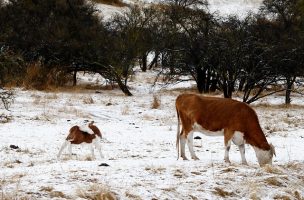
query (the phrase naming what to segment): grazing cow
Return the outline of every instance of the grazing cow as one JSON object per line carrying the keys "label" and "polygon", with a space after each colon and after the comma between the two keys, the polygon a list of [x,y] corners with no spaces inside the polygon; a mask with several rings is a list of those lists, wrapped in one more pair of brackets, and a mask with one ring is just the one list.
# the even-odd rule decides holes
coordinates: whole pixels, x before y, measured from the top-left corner
{"label": "grazing cow", "polygon": [[92,158],[95,158],[93,146],[94,145],[95,147],[99,152],[101,158],[105,158],[104,157],[101,151],[101,147],[99,141],[102,137],[100,130],[94,125],[93,126],[94,121],[93,121],[89,123],[88,128],[90,129],[86,129],[86,127],[73,126],[69,131],[69,133],[66,139],[66,140],[61,147],[57,157],[59,159],[62,152],[68,145],[69,147],[69,151],[70,157],[72,154],[72,144],[78,144],[87,143],[91,145],[91,150]]}
{"label": "grazing cow", "polygon": [[[187,142],[192,159],[198,160],[198,158],[194,152],[193,147],[193,132],[201,132],[209,136],[224,135],[225,153],[224,160],[230,164],[229,155],[231,141],[238,146],[241,154],[242,164],[247,164],[245,156],[245,143],[249,144],[254,148],[258,162],[261,166],[272,163],[272,159],[275,154],[274,146],[268,143],[259,123],[258,118],[254,110],[250,106],[245,103],[230,99],[211,97],[205,97],[194,94],[180,94],[176,100],[176,107],[178,120],[177,137],[176,145],[179,159],[179,144],[181,148],[181,156],[184,160],[188,160],[185,154],[185,145]],[[182,128],[180,132],[180,122],[182,126]]]}

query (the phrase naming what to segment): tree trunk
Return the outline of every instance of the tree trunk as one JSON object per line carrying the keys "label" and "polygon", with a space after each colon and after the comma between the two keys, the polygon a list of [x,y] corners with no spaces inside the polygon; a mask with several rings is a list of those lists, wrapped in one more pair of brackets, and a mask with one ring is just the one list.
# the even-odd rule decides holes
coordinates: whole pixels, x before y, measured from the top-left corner
{"label": "tree trunk", "polygon": [[143,72],[146,72],[147,68],[147,56],[145,52],[142,56],[142,67],[141,68]]}
{"label": "tree trunk", "polygon": [[286,88],[285,99],[285,103],[286,105],[290,105],[291,103],[291,97],[292,87],[295,81],[296,77],[287,77],[286,80]]}
{"label": "tree trunk", "polygon": [[76,69],[73,73],[73,86],[76,86],[77,82],[77,73]]}
{"label": "tree trunk", "polygon": [[196,81],[197,79],[197,88],[199,92],[199,93],[203,93],[205,88],[205,84],[206,86],[205,81],[206,81],[205,78],[206,80],[205,74],[205,70],[203,70],[199,67],[197,67],[196,70],[197,76]]}
{"label": "tree trunk", "polygon": [[116,76],[116,82],[117,82],[119,87],[126,96],[132,96],[132,94],[129,90],[126,84],[123,83],[121,79],[117,74]]}

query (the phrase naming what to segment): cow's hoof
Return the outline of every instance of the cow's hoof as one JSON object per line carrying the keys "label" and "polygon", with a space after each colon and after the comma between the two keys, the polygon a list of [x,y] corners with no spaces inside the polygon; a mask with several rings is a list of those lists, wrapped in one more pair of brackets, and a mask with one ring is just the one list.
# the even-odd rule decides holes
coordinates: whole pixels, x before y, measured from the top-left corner
{"label": "cow's hoof", "polygon": [[196,157],[192,157],[193,160],[199,160],[199,158],[195,156]]}
{"label": "cow's hoof", "polygon": [[188,160],[188,158],[187,157],[183,157],[182,156],[183,160]]}

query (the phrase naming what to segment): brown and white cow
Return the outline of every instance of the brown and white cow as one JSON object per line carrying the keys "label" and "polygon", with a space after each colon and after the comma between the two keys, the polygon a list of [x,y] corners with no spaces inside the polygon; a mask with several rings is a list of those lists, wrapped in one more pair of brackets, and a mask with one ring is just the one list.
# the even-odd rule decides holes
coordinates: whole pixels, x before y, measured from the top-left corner
{"label": "brown and white cow", "polygon": [[[194,94],[180,94],[176,100],[176,107],[178,120],[177,137],[176,145],[178,152],[178,159],[179,157],[179,143],[181,148],[181,156],[184,160],[188,160],[185,154],[185,145],[187,142],[192,159],[198,159],[193,149],[193,132],[201,132],[209,136],[224,135],[225,153],[224,160],[230,163],[229,156],[231,141],[238,146],[241,154],[242,164],[247,164],[245,156],[245,143],[249,144],[254,148],[258,162],[261,166],[272,163],[272,159],[275,152],[273,145],[268,143],[259,123],[258,118],[254,110],[250,106],[245,103],[230,99],[211,97],[205,97]],[[180,122],[182,126],[182,130],[180,132]]]}
{"label": "brown and white cow", "polygon": [[88,127],[74,126],[70,128],[68,136],[67,136],[65,141],[62,145],[58,154],[57,157],[59,159],[61,154],[64,149],[68,146],[70,157],[72,154],[72,146],[70,145],[74,144],[76,145],[86,143],[91,145],[91,150],[92,158],[95,158],[93,146],[94,145],[95,147],[99,152],[101,158],[105,158],[104,157],[101,151],[101,147],[99,141],[102,137],[102,135],[100,131],[97,126],[94,125],[94,121],[93,121],[88,124]]}

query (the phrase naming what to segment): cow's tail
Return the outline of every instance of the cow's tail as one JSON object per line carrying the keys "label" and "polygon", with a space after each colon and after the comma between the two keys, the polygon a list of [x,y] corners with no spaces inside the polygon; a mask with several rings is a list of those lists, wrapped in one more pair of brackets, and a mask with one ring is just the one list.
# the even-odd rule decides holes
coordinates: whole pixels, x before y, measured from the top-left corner
{"label": "cow's tail", "polygon": [[180,147],[179,149],[180,145],[179,146],[180,142],[180,118],[178,110],[176,108],[177,116],[177,123],[178,121],[177,125],[177,129],[176,142],[177,156],[177,160],[179,159]]}

